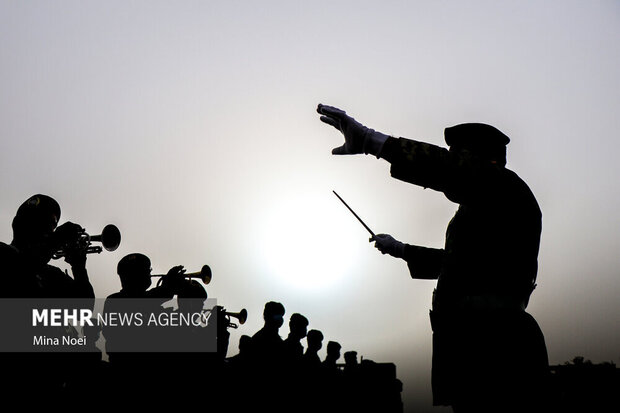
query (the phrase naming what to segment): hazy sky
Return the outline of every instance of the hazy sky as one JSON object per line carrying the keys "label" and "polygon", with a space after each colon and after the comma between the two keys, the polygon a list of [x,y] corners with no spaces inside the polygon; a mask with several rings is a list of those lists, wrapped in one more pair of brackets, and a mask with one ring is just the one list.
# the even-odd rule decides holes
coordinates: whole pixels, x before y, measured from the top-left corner
{"label": "hazy sky", "polygon": [[51,194],[62,206],[61,220],[79,223],[94,235],[110,222],[120,227],[123,239],[118,251],[88,257],[88,267],[98,298],[120,290],[115,263],[131,251],[150,255],[156,273],[181,263],[191,272],[208,263],[214,272],[208,293],[231,312],[246,308],[250,319],[230,337],[233,354],[240,334],[252,334],[262,326],[262,307],[267,300],[281,301],[289,314],[302,312],[326,337],[370,360],[396,363],[406,408],[421,411],[430,407],[431,332],[428,317],[433,281],[410,280],[405,263],[380,254],[368,242],[368,235],[331,192],[335,189],[373,229],[413,244],[442,248],[446,226],[457,208],[441,194],[397,181],[389,177],[389,163],[366,156],[334,157],[330,149],[343,141],[337,132],[319,121],[315,109],[318,102],[339,106],[365,124],[385,133],[444,145],[443,128],[462,122],[490,122],[511,137],[507,166],[528,182],[544,212],[539,278],[529,309],[544,331],[551,363],[562,363],[579,354],[591,360],[620,362],[620,216],[618,154],[620,150],[620,4],[616,1],[334,1],[328,2],[256,1],[1,1],[0,15],[0,240],[11,242],[11,221],[18,206],[33,193]]}

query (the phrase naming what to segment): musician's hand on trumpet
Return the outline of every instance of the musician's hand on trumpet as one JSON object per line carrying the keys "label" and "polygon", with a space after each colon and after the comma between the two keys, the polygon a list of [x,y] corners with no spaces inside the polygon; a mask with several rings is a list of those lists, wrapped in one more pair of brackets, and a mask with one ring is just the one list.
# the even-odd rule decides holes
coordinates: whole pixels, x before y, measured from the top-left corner
{"label": "musician's hand on trumpet", "polygon": [[[91,253],[99,253],[104,249],[108,251],[113,251],[117,249],[120,244],[121,236],[119,229],[114,225],[110,224],[105,226],[101,234],[92,236],[86,233],[85,229],[78,225],[71,222],[67,222],[56,228],[52,236],[53,252],[52,258],[57,259],[65,256],[67,262],[79,260],[83,257],[85,263],[85,255]],[[92,242],[99,242],[103,245],[92,246]]]}
{"label": "musician's hand on trumpet", "polygon": [[[244,324],[246,322],[248,314],[246,309],[243,309],[237,313],[227,312],[223,306],[216,305],[211,311],[213,316],[214,314],[218,330],[222,331],[231,328],[236,329],[240,324]],[[231,317],[238,319],[238,324],[230,321]]]}
{"label": "musician's hand on trumpet", "polygon": [[82,236],[85,232],[84,228],[77,224],[70,222],[66,222],[55,229],[53,237],[58,249],[61,249],[66,262],[71,265],[72,268],[77,269],[85,268],[87,251],[86,250],[80,241]]}
{"label": "musician's hand on trumpet", "polygon": [[172,292],[175,293],[179,290],[185,281],[185,275],[186,271],[183,265],[173,266],[164,276],[162,276],[158,282],[158,284]]}

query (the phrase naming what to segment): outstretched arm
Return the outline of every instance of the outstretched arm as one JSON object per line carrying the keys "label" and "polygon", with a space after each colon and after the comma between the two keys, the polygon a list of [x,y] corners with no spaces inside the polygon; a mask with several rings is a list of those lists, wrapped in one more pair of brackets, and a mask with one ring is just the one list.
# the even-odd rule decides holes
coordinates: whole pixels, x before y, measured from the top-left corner
{"label": "outstretched arm", "polygon": [[320,104],[316,110],[322,115],[320,120],[334,127],[344,135],[345,143],[341,146],[333,149],[332,153],[337,155],[348,154],[372,154],[391,163],[391,174],[394,178],[444,193],[452,202],[465,203],[492,195],[497,188],[499,167],[489,162],[484,162],[465,152],[452,151],[435,145],[410,139],[391,137],[366,127],[340,109]]}

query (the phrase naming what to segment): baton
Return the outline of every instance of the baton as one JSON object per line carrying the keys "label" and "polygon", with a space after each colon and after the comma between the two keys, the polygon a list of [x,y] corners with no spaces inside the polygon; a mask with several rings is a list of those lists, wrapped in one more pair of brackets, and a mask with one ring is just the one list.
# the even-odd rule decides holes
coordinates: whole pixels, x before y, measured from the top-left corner
{"label": "baton", "polygon": [[372,236],[373,237],[375,237],[375,234],[373,232],[364,222],[349,206],[336,192],[337,191],[332,191],[349,210],[359,221],[364,227]]}

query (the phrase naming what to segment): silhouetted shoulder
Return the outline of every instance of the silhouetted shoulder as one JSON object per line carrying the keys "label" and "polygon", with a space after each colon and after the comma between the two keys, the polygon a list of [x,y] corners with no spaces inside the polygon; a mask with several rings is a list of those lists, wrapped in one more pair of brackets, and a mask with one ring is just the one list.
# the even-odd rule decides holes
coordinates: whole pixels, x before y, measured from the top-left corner
{"label": "silhouetted shoulder", "polygon": [[525,181],[514,172],[508,169],[503,169],[503,175],[505,184],[503,187],[505,188],[504,193],[506,197],[514,198],[514,201],[521,203],[540,215],[542,215],[540,208],[535,196],[530,188]]}
{"label": "silhouetted shoulder", "polygon": [[0,259],[3,259],[16,256],[18,254],[18,250],[13,246],[9,244],[3,243],[5,242],[0,242]]}

